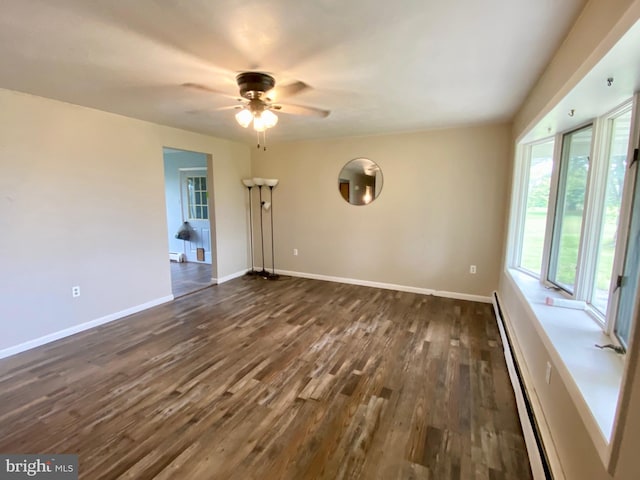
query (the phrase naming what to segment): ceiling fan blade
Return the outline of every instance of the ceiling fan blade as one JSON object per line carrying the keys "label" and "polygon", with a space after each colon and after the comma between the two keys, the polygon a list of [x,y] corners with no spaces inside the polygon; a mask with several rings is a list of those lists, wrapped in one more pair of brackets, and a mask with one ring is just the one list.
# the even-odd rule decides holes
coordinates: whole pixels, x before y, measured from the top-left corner
{"label": "ceiling fan blade", "polygon": [[218,111],[239,110],[243,108],[242,103],[237,105],[228,106],[213,108],[203,108],[187,110],[185,113],[190,114],[204,114],[213,112]]}
{"label": "ceiling fan blade", "polygon": [[238,110],[242,109],[244,105],[240,104],[237,105],[227,106],[215,108],[214,111],[237,110]]}
{"label": "ceiling fan blade", "polygon": [[231,95],[225,92],[220,91],[209,87],[204,85],[188,82],[181,85],[187,88],[193,89],[224,96],[230,98],[236,99],[237,101],[241,99],[237,96]]}
{"label": "ceiling fan blade", "polygon": [[281,105],[276,105],[272,106],[272,110],[273,109],[286,114],[297,115],[313,116],[322,118],[326,118],[330,113],[330,111],[312,107],[308,107],[296,105],[286,104]]}
{"label": "ceiling fan blade", "polygon": [[266,93],[266,97],[273,101],[279,101],[282,99],[296,95],[312,87],[301,81],[297,81],[286,85],[273,87],[274,88]]}

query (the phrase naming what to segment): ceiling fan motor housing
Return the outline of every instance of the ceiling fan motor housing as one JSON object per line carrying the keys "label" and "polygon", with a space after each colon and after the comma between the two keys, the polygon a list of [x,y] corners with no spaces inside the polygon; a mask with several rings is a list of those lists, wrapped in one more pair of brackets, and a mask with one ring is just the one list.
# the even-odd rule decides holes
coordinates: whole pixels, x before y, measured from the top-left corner
{"label": "ceiling fan motor housing", "polygon": [[275,81],[273,77],[267,74],[259,72],[246,72],[239,74],[236,78],[241,96],[248,99],[259,98],[263,93],[273,89],[275,85]]}

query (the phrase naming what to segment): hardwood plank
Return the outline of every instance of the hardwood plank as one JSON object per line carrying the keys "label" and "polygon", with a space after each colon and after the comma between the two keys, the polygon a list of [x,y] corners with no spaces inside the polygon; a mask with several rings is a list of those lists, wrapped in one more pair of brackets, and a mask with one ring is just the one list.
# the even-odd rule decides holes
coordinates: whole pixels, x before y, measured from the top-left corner
{"label": "hardwood plank", "polygon": [[212,285],[212,265],[208,264],[193,262],[184,262],[180,263],[171,261],[170,266],[172,286],[172,292],[175,298],[189,294]]}
{"label": "hardwood plank", "polygon": [[89,479],[287,479],[403,479],[532,478],[492,309],[489,305],[408,293],[288,277],[272,282],[245,276],[221,285],[209,287],[175,301],[0,361],[0,451],[27,453],[59,452],[80,454],[80,478]]}

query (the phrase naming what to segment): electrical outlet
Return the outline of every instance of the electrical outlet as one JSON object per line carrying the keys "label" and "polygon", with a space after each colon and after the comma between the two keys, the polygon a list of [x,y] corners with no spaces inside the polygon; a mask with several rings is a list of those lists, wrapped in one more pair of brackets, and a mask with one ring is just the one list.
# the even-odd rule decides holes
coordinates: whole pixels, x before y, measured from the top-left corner
{"label": "electrical outlet", "polygon": [[476,265],[470,265],[470,266],[469,270],[470,274],[476,274]]}
{"label": "electrical outlet", "polygon": [[72,297],[75,298],[80,296],[80,286],[73,286],[72,289]]}
{"label": "electrical outlet", "polygon": [[296,248],[293,249],[293,254],[294,256],[298,256],[298,249]]}
{"label": "electrical outlet", "polygon": [[546,365],[545,380],[548,385],[550,382],[552,368],[550,362],[547,362]]}

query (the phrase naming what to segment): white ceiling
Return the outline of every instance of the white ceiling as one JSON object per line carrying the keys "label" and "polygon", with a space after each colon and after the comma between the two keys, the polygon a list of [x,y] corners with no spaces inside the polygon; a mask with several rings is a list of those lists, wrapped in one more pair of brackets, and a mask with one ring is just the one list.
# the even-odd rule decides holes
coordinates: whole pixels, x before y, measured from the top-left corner
{"label": "white ceiling", "polygon": [[397,3],[386,0],[189,0],[88,1],[84,0],[2,0],[0,19],[0,86],[181,128],[253,143],[255,134],[236,125],[232,111],[214,111],[219,107],[235,104],[232,98],[181,87],[186,82],[202,84],[234,96],[238,94],[234,76],[240,71],[258,70],[272,73],[280,85],[299,79],[314,88],[284,102],[332,110],[328,119],[281,115],[279,124],[269,132],[269,139],[285,140],[408,131],[510,119],[542,71],[586,1],[582,0],[405,0]]}
{"label": "white ceiling", "polygon": [[524,143],[529,142],[572,129],[591,121],[595,118],[615,109],[632,97],[634,93],[640,91],[640,21],[637,21],[619,40],[612,48],[571,90],[562,100],[556,105],[520,140]]}

